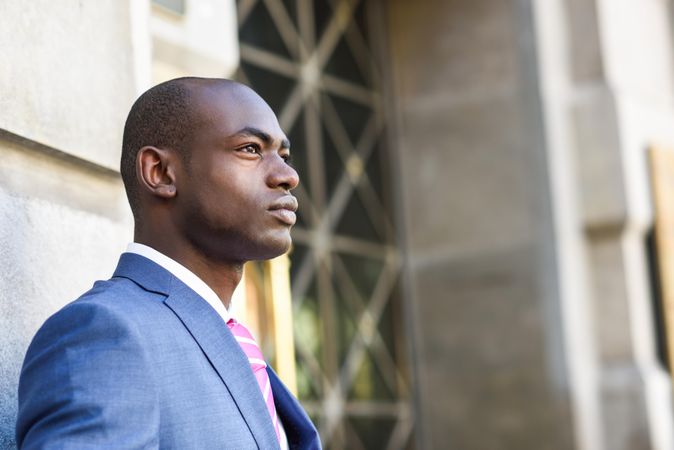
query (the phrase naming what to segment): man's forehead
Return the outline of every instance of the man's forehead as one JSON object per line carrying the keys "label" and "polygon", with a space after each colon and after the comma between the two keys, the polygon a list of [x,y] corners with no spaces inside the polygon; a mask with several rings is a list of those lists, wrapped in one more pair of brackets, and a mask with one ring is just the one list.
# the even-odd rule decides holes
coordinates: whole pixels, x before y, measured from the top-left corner
{"label": "man's forehead", "polygon": [[192,97],[197,114],[205,122],[231,134],[235,133],[242,129],[250,128],[262,130],[274,137],[284,137],[275,114],[264,100],[251,89],[239,84],[235,85],[222,87],[218,86],[204,89],[197,89]]}

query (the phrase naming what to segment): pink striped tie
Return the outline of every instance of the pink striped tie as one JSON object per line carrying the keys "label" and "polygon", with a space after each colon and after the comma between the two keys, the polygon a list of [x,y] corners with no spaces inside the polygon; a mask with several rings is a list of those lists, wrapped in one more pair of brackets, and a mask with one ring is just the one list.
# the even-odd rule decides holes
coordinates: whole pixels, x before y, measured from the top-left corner
{"label": "pink striped tie", "polygon": [[233,319],[230,319],[227,324],[235,338],[248,358],[252,369],[270,414],[277,437],[280,443],[281,438],[277,416],[272,392],[269,377],[266,370],[267,365],[263,358],[262,352],[251,334],[247,328]]}

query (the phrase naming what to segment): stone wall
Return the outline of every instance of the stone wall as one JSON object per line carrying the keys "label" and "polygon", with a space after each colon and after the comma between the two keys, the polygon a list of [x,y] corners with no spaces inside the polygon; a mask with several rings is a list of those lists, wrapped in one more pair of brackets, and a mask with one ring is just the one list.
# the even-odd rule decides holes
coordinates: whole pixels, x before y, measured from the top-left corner
{"label": "stone wall", "polygon": [[39,0],[30,2],[4,1],[0,18],[0,175],[0,341],[0,448],[13,448],[17,382],[23,356],[33,334],[48,316],[89,288],[95,279],[109,278],[120,252],[131,237],[132,225],[120,178],[117,173],[123,123],[136,92],[129,2],[114,0],[92,2]]}

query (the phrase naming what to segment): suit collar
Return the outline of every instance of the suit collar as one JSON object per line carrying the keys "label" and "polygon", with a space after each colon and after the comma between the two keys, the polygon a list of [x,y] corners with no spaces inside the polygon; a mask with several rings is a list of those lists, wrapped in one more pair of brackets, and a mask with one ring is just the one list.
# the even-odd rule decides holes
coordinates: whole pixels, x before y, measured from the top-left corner
{"label": "suit collar", "polygon": [[259,447],[266,449],[278,448],[278,442],[272,422],[247,358],[221,317],[207,302],[181,281],[159,265],[138,254],[123,253],[113,276],[127,278],[149,291],[156,292],[167,296],[164,302],[178,317],[198,344],[231,394]]}
{"label": "suit collar", "polygon": [[140,243],[132,242],[127,247],[126,253],[133,253],[145,257],[165,269],[197,293],[201,297],[209,303],[223,319],[226,323],[230,318],[229,313],[221,301],[216,292],[196,274],[179,262],[151,247]]}
{"label": "suit collar", "polygon": [[156,263],[140,255],[131,253],[123,253],[121,256],[115,271],[112,277],[120,277],[129,279],[139,285],[146,290],[168,296],[173,275]]}

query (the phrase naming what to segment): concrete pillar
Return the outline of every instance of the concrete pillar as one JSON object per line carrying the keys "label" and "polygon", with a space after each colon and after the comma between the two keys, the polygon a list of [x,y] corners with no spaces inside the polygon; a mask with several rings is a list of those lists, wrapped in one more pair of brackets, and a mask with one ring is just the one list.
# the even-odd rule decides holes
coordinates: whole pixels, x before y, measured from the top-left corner
{"label": "concrete pillar", "polygon": [[392,69],[399,112],[399,161],[407,240],[408,271],[412,287],[419,352],[420,415],[418,420],[424,448],[512,449],[566,449],[574,447],[571,400],[561,316],[553,219],[545,138],[539,94],[533,15],[529,1],[494,2],[485,0],[408,2],[400,0],[389,2]]}

